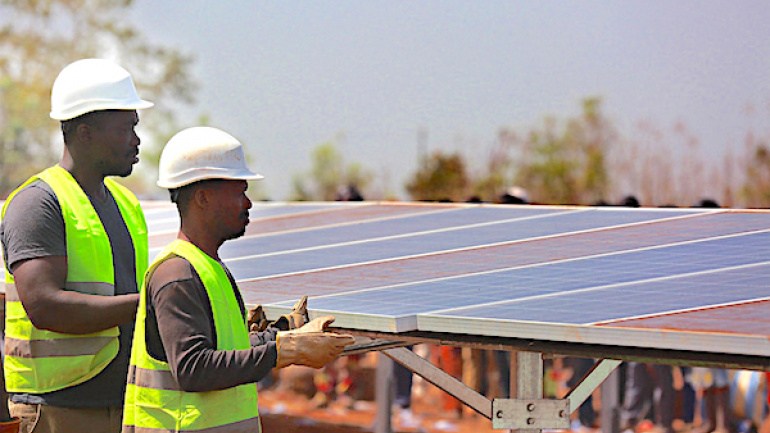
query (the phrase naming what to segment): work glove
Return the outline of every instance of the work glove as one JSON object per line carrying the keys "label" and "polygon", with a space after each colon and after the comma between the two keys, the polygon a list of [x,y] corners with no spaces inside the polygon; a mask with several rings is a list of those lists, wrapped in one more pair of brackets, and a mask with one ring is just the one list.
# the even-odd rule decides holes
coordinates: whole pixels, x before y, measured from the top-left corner
{"label": "work glove", "polygon": [[335,318],[330,315],[326,315],[315,319],[298,328],[289,331],[285,331],[285,333],[300,333],[319,332],[323,332],[328,330],[329,325],[335,321]]}
{"label": "work glove", "polygon": [[309,322],[309,319],[307,310],[308,296],[305,295],[294,305],[291,314],[280,316],[273,324],[273,326],[284,331],[297,329]]}
{"label": "work glove", "polygon": [[276,368],[282,368],[289,365],[301,365],[316,368],[321,368],[341,354],[346,347],[354,342],[353,336],[328,332],[296,332],[298,331],[277,332],[277,354]]}
{"label": "work glove", "polygon": [[250,310],[247,314],[247,322],[248,328],[250,332],[259,332],[263,331],[268,327],[269,323],[261,305],[257,305],[256,307]]}
{"label": "work glove", "polygon": [[[271,325],[281,330],[286,331],[299,328],[309,322],[307,307],[307,295],[305,295],[294,305],[291,313],[280,317]],[[247,323],[250,332],[263,331],[272,324],[268,321],[261,305],[257,305],[256,307],[250,310],[247,315]]]}
{"label": "work glove", "polygon": [[[310,321],[307,312],[307,294],[295,304],[290,313],[279,317],[272,325],[282,331],[287,331],[298,328]],[[263,331],[272,324],[268,321],[261,304],[257,306],[251,309],[246,316],[246,322],[249,327],[249,332]]]}

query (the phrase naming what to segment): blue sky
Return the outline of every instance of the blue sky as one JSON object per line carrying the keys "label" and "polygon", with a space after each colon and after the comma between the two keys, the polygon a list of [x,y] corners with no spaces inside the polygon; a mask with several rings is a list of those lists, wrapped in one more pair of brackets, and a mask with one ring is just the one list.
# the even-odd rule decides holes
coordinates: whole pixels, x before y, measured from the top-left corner
{"label": "blue sky", "polygon": [[[649,120],[664,129],[681,120],[699,137],[706,159],[718,160],[730,146],[739,145],[747,129],[767,130],[770,93],[770,3],[757,1],[542,1],[328,1],[282,2],[231,0],[223,2],[137,0],[131,18],[148,39],[174,46],[196,56],[195,74],[201,85],[197,106],[185,113],[185,126],[191,126],[196,112],[211,114],[211,124],[232,133],[247,146],[252,167],[266,176],[262,186],[271,199],[287,199],[292,175],[308,170],[310,149],[327,140],[335,140],[348,161],[359,161],[401,198],[407,198],[401,187],[417,165],[417,133],[422,128],[428,131],[428,150],[459,150],[480,163],[502,126],[524,131],[539,125],[546,114],[564,118],[578,113],[582,97],[602,96],[605,113],[629,136],[636,121]],[[753,119],[744,111],[751,104],[758,109]]]}

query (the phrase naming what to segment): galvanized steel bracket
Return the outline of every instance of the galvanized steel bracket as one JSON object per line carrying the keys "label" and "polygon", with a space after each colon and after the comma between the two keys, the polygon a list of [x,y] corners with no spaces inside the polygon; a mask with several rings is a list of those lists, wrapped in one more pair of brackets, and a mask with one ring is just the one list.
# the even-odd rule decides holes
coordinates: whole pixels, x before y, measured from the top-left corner
{"label": "galvanized steel bracket", "polygon": [[568,399],[525,399],[493,399],[492,404],[492,419],[493,429],[514,429],[519,430],[566,429],[570,428],[570,405]]}

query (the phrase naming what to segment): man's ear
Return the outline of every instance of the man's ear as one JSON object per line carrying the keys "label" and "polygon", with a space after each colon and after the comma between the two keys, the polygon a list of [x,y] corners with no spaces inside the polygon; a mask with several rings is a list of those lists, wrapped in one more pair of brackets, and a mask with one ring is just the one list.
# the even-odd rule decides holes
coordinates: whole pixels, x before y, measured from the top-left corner
{"label": "man's ear", "polygon": [[86,123],[79,123],[76,127],[76,135],[79,142],[86,143],[90,143],[92,138],[92,133],[91,126]]}
{"label": "man's ear", "polygon": [[192,200],[195,205],[200,208],[204,208],[208,206],[209,200],[209,196],[210,192],[207,188],[196,186],[194,192],[193,190],[193,195]]}

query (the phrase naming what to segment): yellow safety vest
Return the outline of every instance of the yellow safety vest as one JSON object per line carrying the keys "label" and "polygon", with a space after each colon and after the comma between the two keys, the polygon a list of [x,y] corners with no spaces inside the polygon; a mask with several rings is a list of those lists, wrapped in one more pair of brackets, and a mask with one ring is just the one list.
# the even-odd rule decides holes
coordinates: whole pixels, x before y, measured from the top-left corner
{"label": "yellow safety vest", "polygon": [[204,430],[208,433],[257,433],[261,431],[257,403],[257,393],[256,384],[245,384],[221,390],[202,392],[187,392],[182,390],[171,372],[168,363],[153,358],[148,352],[146,346],[146,308],[148,294],[146,288],[149,277],[158,264],[172,255],[183,257],[189,261],[203,282],[212,308],[217,342],[217,350],[242,350],[250,348],[247,326],[229,279],[222,266],[191,243],[177,239],[166,247],[155,260],[148,271],[138,310],[123,415],[123,433],[190,432]]}
{"label": "yellow safety vest", "polygon": [[[85,382],[98,374],[115,358],[119,350],[119,328],[115,327],[95,333],[79,335],[61,333],[38,329],[30,321],[20,301],[12,275],[6,271],[5,385],[9,392],[38,394],[59,390]],[[3,215],[16,193],[36,179],[40,179],[50,186],[59,201],[65,225],[67,256],[67,279],[64,289],[90,294],[109,296],[115,295],[113,259],[110,243],[101,221],[87,196],[69,172],[57,165],[32,177],[10,195],[2,210]],[[138,201],[130,191],[106,177],[104,183],[115,199],[131,236],[135,251],[137,287],[141,287],[142,279],[148,263],[148,247],[146,223]]]}

